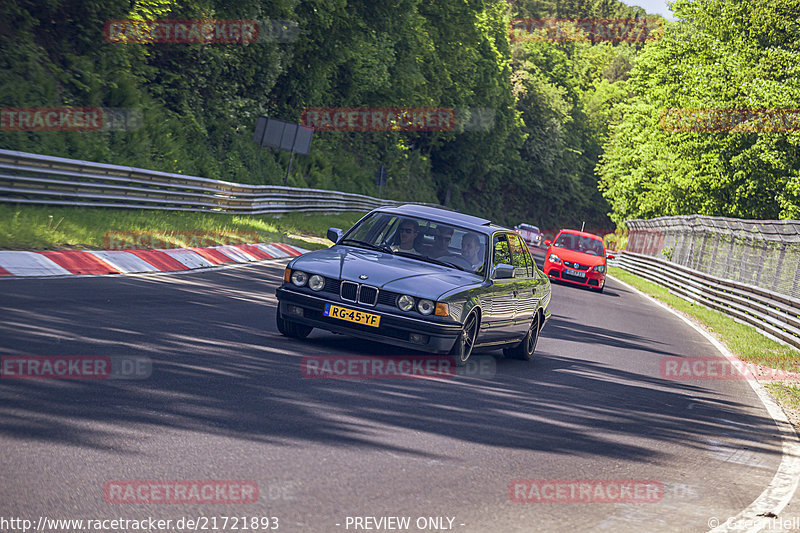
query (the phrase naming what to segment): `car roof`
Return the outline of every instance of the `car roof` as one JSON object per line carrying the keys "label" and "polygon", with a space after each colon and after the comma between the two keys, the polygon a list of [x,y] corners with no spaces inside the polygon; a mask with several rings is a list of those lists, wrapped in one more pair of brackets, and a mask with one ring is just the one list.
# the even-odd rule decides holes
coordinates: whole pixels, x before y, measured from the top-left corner
{"label": "car roof", "polygon": [[490,234],[498,230],[513,231],[507,228],[493,223],[489,220],[447,209],[415,204],[405,204],[395,207],[382,207],[378,209],[379,211],[402,215],[414,216],[427,219],[438,223],[451,224],[483,233]]}
{"label": "car roof", "polygon": [[524,223],[523,224],[519,224],[516,229],[522,229],[526,230],[539,231],[539,227],[528,224]]}
{"label": "car roof", "polygon": [[594,234],[580,231],[579,230],[563,229],[558,233],[564,233],[582,236],[591,238],[599,240],[602,242],[602,238]]}

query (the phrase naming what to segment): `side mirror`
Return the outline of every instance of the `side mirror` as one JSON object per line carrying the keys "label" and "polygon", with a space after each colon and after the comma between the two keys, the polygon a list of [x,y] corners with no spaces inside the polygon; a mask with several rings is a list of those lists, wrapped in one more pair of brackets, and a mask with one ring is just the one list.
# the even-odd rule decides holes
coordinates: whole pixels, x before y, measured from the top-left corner
{"label": "side mirror", "polygon": [[495,266],[492,273],[492,279],[510,279],[514,277],[515,268],[511,265],[501,263]]}
{"label": "side mirror", "polygon": [[608,254],[607,257],[607,259],[615,259],[615,256],[612,254]]}
{"label": "side mirror", "polygon": [[550,246],[552,244],[550,240],[545,240],[543,244],[545,245],[543,246]]}
{"label": "side mirror", "polygon": [[343,235],[343,231],[341,229],[332,227],[327,230],[327,238],[333,242],[336,243],[341,239]]}

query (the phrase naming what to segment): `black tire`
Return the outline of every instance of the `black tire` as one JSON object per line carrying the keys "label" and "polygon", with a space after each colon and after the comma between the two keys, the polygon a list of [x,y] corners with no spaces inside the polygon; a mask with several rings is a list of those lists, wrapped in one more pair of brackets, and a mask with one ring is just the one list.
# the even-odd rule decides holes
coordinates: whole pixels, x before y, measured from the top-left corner
{"label": "black tire", "polygon": [[538,340],[540,328],[540,314],[537,312],[526,335],[519,344],[511,348],[504,349],[504,355],[508,358],[528,361],[532,360]]}
{"label": "black tire", "polygon": [[455,359],[456,366],[464,366],[468,360],[472,353],[479,326],[479,320],[476,312],[471,312],[467,317],[460,333],[449,354]]}
{"label": "black tire", "polygon": [[599,293],[603,293],[604,287],[604,285],[597,288],[593,288],[592,290]]}
{"label": "black tire", "polygon": [[280,304],[276,310],[276,324],[280,333],[288,337],[302,339],[307,337],[313,329],[313,327],[289,321],[284,318],[280,313]]}

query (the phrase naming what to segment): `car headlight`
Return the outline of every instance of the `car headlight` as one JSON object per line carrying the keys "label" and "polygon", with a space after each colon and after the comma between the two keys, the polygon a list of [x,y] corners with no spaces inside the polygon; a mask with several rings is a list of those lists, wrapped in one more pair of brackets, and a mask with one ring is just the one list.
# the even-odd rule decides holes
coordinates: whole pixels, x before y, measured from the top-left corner
{"label": "car headlight", "polygon": [[324,277],[315,274],[311,276],[308,280],[308,285],[311,290],[315,291],[319,291],[323,289],[325,285],[325,281]]}
{"label": "car headlight", "polygon": [[305,272],[299,271],[293,271],[291,276],[291,280],[293,284],[299,287],[305,286],[308,281],[308,276]]}
{"label": "car headlight", "polygon": [[603,273],[605,270],[605,265],[598,265],[594,267],[593,266],[592,270],[598,272]]}
{"label": "car headlight", "polygon": [[552,263],[560,264],[561,263],[561,259],[556,255],[551,253],[548,258],[548,260]]}
{"label": "car headlight", "polygon": [[407,295],[403,295],[398,298],[397,302],[397,306],[404,311],[409,311],[413,309],[414,305],[414,298]]}
{"label": "car headlight", "polygon": [[424,315],[429,315],[433,313],[435,309],[435,304],[433,301],[425,299],[421,299],[417,305],[417,308],[420,313]]}

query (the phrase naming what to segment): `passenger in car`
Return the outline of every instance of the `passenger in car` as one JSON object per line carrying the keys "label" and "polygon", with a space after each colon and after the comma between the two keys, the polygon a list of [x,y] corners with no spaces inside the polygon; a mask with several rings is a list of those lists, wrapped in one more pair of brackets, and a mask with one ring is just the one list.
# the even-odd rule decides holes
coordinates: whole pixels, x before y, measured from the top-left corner
{"label": "passenger in car", "polygon": [[466,234],[462,237],[461,254],[470,264],[473,271],[477,271],[483,264],[483,252],[478,235],[471,232]]}
{"label": "passenger in car", "polygon": [[454,231],[452,227],[441,225],[437,229],[436,233],[434,236],[434,242],[428,254],[429,257],[436,258],[443,257],[451,255],[449,249],[449,245]]}

